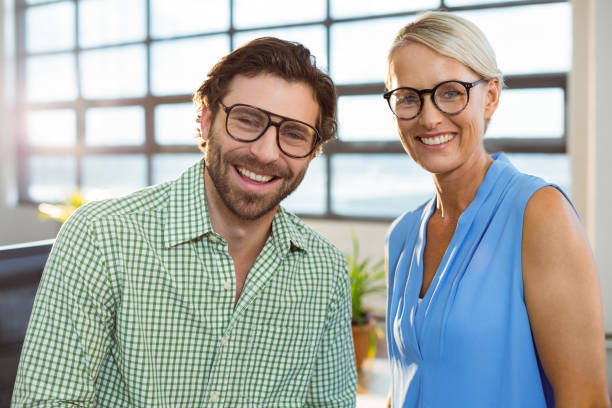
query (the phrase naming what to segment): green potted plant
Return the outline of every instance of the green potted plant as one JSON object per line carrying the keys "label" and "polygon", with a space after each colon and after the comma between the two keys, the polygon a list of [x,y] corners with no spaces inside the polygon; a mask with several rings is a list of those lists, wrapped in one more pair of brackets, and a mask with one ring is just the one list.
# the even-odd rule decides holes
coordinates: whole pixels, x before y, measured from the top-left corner
{"label": "green potted plant", "polygon": [[358,372],[360,369],[364,359],[368,356],[374,356],[377,335],[378,336],[383,334],[377,326],[375,320],[363,303],[364,296],[371,294],[384,292],[386,287],[384,265],[383,259],[373,263],[368,256],[361,260],[359,256],[359,246],[356,234],[352,230],[351,237],[352,235],[353,250],[352,254],[346,256],[349,272],[351,286],[352,304],[352,328],[356,363]]}

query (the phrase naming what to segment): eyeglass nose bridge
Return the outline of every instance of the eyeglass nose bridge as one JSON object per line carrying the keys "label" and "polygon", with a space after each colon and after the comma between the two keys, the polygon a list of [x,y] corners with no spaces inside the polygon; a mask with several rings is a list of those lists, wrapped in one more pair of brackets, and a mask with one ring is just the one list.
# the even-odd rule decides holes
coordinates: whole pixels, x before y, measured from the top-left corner
{"label": "eyeglass nose bridge", "polygon": [[439,111],[443,113],[444,113],[437,103],[434,96],[437,87],[432,89],[427,89],[417,90],[419,97],[420,102],[419,109],[415,117],[419,116],[422,112],[424,104],[425,104],[424,97],[425,94],[430,94],[430,99],[435,108]]}

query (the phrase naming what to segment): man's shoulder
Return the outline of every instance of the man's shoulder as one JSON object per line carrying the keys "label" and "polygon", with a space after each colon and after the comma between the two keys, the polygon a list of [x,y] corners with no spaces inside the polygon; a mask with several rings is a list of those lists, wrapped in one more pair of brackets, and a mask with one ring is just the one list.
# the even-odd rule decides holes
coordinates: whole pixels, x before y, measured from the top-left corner
{"label": "man's shoulder", "polygon": [[330,262],[344,262],[344,256],[340,250],[328,239],[315,230],[294,214],[288,211],[284,210],[287,222],[290,224],[293,230],[298,236],[304,248],[303,249],[311,256],[326,259]]}
{"label": "man's shoulder", "polygon": [[124,196],[89,202],[78,209],[67,221],[67,225],[82,224],[90,224],[107,218],[111,218],[115,217],[120,218],[125,215],[154,213],[165,210],[167,205],[170,192],[173,182],[166,182],[164,183],[144,188]]}

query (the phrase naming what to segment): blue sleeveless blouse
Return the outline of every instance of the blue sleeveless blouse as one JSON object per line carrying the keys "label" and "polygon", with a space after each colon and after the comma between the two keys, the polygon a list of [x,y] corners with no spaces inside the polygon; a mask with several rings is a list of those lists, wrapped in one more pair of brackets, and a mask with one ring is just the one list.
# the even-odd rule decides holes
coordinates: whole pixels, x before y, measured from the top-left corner
{"label": "blue sleeveless blouse", "polygon": [[549,184],[539,178],[520,173],[503,154],[496,154],[473,200],[460,217],[454,234],[422,302],[418,304],[423,274],[423,253],[426,242],[426,225],[436,206],[436,198],[399,217],[390,228],[387,238],[389,282],[386,328],[392,381],[392,407],[430,408],[467,407],[471,408],[532,407],[554,407],[553,393],[537,355],[524,300],[522,273],[522,234],[524,210],[529,199],[537,190]]}

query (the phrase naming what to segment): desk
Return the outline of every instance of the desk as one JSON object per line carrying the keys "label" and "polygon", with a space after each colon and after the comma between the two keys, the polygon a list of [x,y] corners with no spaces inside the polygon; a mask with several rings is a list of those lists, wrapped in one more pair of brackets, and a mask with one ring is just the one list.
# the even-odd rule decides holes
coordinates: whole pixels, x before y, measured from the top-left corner
{"label": "desk", "polygon": [[356,408],[375,408],[386,407],[386,403],[390,384],[390,372],[388,358],[375,358],[364,361],[362,368],[362,372],[358,374],[358,388]]}

